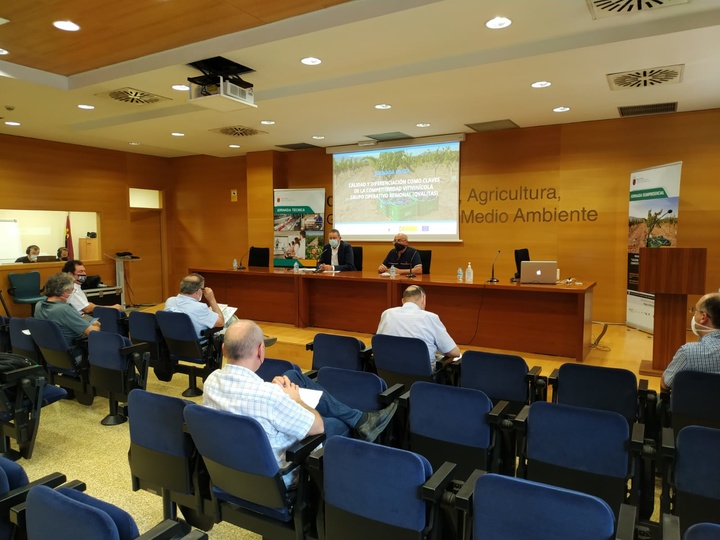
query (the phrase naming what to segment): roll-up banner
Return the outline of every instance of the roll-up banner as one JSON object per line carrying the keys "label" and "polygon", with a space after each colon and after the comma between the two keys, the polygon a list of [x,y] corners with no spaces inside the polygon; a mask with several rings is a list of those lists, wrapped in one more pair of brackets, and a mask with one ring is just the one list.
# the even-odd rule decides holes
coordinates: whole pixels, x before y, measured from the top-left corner
{"label": "roll-up banner", "polygon": [[316,189],[274,189],[274,267],[292,267],[297,261],[301,267],[315,267],[318,260],[324,244],[325,206],[325,188]]}

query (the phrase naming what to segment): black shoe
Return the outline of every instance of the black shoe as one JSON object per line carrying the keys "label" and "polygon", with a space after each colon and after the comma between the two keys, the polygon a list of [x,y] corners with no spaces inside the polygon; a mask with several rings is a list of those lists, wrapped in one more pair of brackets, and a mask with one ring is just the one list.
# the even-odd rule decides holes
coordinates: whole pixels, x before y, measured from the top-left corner
{"label": "black shoe", "polygon": [[367,418],[360,424],[356,428],[359,437],[368,442],[374,442],[376,438],[380,435],[392,419],[397,409],[397,402],[393,402],[391,405],[381,410],[367,413]]}

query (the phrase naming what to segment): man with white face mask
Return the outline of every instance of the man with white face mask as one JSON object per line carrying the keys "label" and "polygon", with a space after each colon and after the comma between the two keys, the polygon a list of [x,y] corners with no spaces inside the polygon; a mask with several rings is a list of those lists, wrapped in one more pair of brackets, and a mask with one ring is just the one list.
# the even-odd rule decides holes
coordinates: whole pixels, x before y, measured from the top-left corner
{"label": "man with white face mask", "polygon": [[[209,328],[218,327],[222,328],[226,321],[211,288],[205,286],[204,278],[200,274],[192,273],[182,279],[179,294],[166,300],[164,309],[167,311],[187,313],[196,331],[197,337],[201,338],[201,332]],[[201,302],[204,295],[207,304]]]}
{"label": "man with white face mask", "polygon": [[[87,280],[87,272],[81,260],[69,260],[63,266],[62,271],[67,273],[74,279],[74,290],[67,302],[82,314],[91,316],[97,304],[89,302],[86,295],[82,289],[82,284]],[[116,304],[108,307],[111,307],[123,311],[122,305]]]}
{"label": "man with white face mask", "polygon": [[692,314],[691,327],[694,334],[700,337],[700,341],[687,343],[679,348],[663,374],[662,388],[670,388],[677,373],[684,370],[712,373],[720,373],[720,293],[709,293],[700,298],[696,305],[689,309]]}
{"label": "man with white face mask", "polygon": [[355,271],[354,260],[354,254],[350,244],[342,240],[338,229],[332,229],[329,233],[329,243],[325,245],[321,254],[319,262],[319,267],[321,271]]}

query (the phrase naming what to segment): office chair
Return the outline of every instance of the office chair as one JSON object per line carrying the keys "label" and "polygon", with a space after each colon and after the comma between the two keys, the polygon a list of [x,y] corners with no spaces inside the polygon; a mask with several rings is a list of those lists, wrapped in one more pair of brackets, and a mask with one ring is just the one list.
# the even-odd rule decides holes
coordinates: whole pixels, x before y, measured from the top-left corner
{"label": "office chair", "polygon": [[422,265],[422,273],[425,275],[430,273],[431,264],[432,258],[432,250],[416,250],[420,256],[421,261]]}
{"label": "office chair", "polygon": [[109,403],[109,414],[101,421],[102,425],[117,425],[127,421],[127,417],[122,413],[119,402],[127,402],[128,394],[135,388],[145,389],[146,384],[149,359],[148,346],[144,344],[132,345],[129,339],[118,334],[100,331],[91,332],[88,338],[89,348],[90,382],[98,395],[107,396]]}
{"label": "office chair", "polygon": [[31,359],[39,364],[40,358],[39,351],[32,337],[27,333],[28,329],[25,318],[11,317],[8,326],[12,353]]}
{"label": "office chair", "polygon": [[[630,504],[637,505],[638,497],[638,473],[636,463],[638,453],[642,450],[643,440],[641,435],[631,440],[629,424],[619,413],[536,401],[515,418],[517,428],[524,431],[519,444],[519,462],[517,476],[535,481],[584,492],[603,499],[618,516],[622,502],[628,500]],[[628,480],[631,484],[628,491]]]}
{"label": "office chair", "polygon": [[326,366],[361,371],[365,369],[370,353],[363,342],[354,337],[323,333],[319,333],[314,336],[313,342],[307,344],[305,349],[313,351],[312,369],[317,370]]}
{"label": "office chair", "polygon": [[[465,515],[464,539],[469,540],[554,540],[558,539],[609,540],[615,537],[616,523],[612,510],[602,499],[579,492],[527,480],[488,473],[479,472],[479,478],[468,480],[458,494],[455,502]],[[634,520],[625,518],[629,509],[626,505],[621,520],[617,524],[618,531],[623,531],[616,538],[634,538]]]}
{"label": "office chair", "polygon": [[36,271],[22,273],[8,273],[8,279],[10,286],[8,292],[13,298],[13,302],[17,304],[30,304],[31,308],[31,315],[34,315],[35,304],[40,301],[44,301],[48,297],[41,294],[40,276],[40,272]]}
{"label": "office chair", "polygon": [[354,262],[355,269],[358,271],[362,271],[363,267],[363,246],[351,246],[353,252]]}
{"label": "office chair", "polygon": [[[227,521],[268,538],[304,540],[306,531],[310,524],[307,476],[305,472],[305,457],[324,440],[324,434],[306,438],[287,451],[285,458],[289,464],[281,470],[263,427],[255,419],[190,403],[183,411],[187,427],[209,473],[215,522]],[[284,482],[283,475],[299,470],[297,488],[291,491]]]}
{"label": "office chair", "polygon": [[301,368],[295,364],[286,360],[269,358],[266,357],[262,364],[255,373],[266,382],[271,382],[276,376],[280,376],[288,371],[293,370],[297,371],[298,373],[302,373]]}
{"label": "office chair", "polygon": [[140,535],[135,521],[128,513],[113,505],[90,496],[79,490],[64,487],[54,490],[46,486],[36,486],[29,491],[27,498],[26,520],[27,524],[28,540],[44,540],[51,538],[58,540],[96,539],[111,540],[138,540],[190,538],[199,539],[208,537],[202,533],[192,532],[190,536],[181,536],[187,531],[183,524],[167,519],[144,534]]}
{"label": "office chair", "polygon": [[94,390],[89,381],[89,365],[86,357],[76,361],[75,354],[75,349],[69,349],[58,324],[50,320],[42,320],[34,318],[27,318],[26,322],[33,339],[41,353],[45,363],[49,383],[72,391],[76,400],[83,405],[92,405],[94,397]]}
{"label": "office chair", "polygon": [[160,381],[167,382],[171,381],[174,371],[174,363],[170,358],[170,354],[159,327],[154,313],[138,311],[134,311],[129,314],[128,320],[129,332],[132,342],[136,344],[142,342],[147,343],[150,347],[150,367],[152,367],[156,376]]}
{"label": "office chair", "polygon": [[326,441],[322,456],[312,455],[310,461],[319,460],[318,465],[312,465],[321,471],[323,490],[323,502],[317,516],[317,526],[320,537],[329,540],[365,540],[369,538],[406,540],[439,539],[442,532],[441,499],[451,479],[452,465],[444,466],[434,474],[430,463],[423,456],[407,451],[343,437],[333,437]]}
{"label": "office chair", "polygon": [[96,306],[93,312],[93,316],[98,318],[101,325],[101,331],[118,334],[128,338],[128,320],[127,315],[123,312],[111,307],[101,306]]}
{"label": "office chair", "polygon": [[[34,446],[38,431],[42,407],[46,406],[66,397],[67,393],[64,389],[46,384],[46,374],[44,369],[33,361],[13,354],[0,354],[0,455],[16,459],[23,457],[28,460],[32,457]],[[15,440],[19,450],[11,449],[10,444],[11,440]]]}
{"label": "office chair", "polygon": [[256,247],[252,246],[249,251],[248,258],[248,267],[269,267],[270,257],[270,249],[266,247]]}
{"label": "office chair", "polygon": [[[170,353],[170,358],[174,363],[174,372],[187,373],[189,380],[189,387],[181,394],[186,397],[194,397],[202,395],[202,390],[197,387],[197,376],[204,380],[210,373],[221,366],[222,360],[222,353],[214,335],[223,328],[211,328],[203,332],[203,337],[198,339],[190,317],[186,313],[173,312],[161,310],[156,313],[157,321]],[[179,362],[186,362],[189,364],[183,364]]]}
{"label": "office chair", "polygon": [[663,428],[662,447],[664,469],[660,511],[678,516],[682,534],[693,524],[706,522],[720,524],[720,464],[718,457],[720,450],[720,429],[691,425],[681,429],[675,441],[673,431],[668,428]]}
{"label": "office chair", "polygon": [[520,279],[521,270],[522,262],[525,261],[530,261],[529,251],[526,247],[521,249],[517,249],[514,251],[514,255],[516,266],[516,272],[514,276],[514,280]]}
{"label": "office chair", "polygon": [[183,413],[188,401],[178,398],[135,389],[128,396],[130,443],[129,460],[133,491],[143,490],[162,496],[163,519],[178,519],[178,506],[188,524],[209,531],[213,526],[213,516],[204,514],[204,495],[209,496],[207,482],[200,479],[198,456],[192,437],[185,431]]}

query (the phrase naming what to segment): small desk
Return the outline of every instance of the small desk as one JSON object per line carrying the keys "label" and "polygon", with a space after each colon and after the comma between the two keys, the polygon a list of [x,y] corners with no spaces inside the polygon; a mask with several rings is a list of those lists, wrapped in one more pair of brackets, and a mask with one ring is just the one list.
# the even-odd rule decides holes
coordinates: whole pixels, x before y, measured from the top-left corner
{"label": "small desk", "polygon": [[459,283],[453,278],[427,275],[393,278],[379,276],[375,271],[353,272],[294,274],[292,269],[251,268],[245,271],[193,269],[189,271],[202,274],[221,302],[238,306],[237,317],[291,324],[298,327],[309,326],[373,334],[376,330],[382,312],[387,308],[401,305],[402,293],[408,285],[417,284],[427,292],[427,309],[438,314],[455,341],[465,345],[570,357],[582,362],[590,350],[594,282],[586,282],[581,285],[525,285],[518,283]]}

